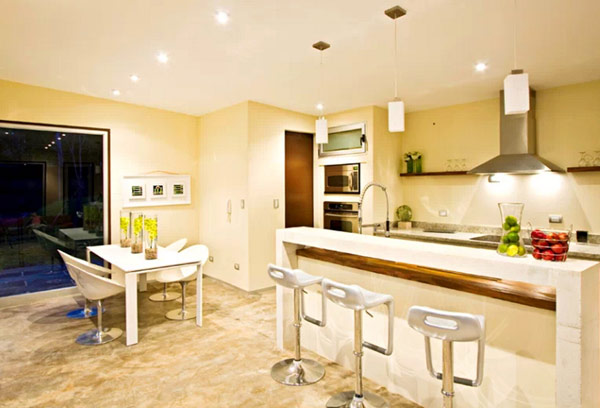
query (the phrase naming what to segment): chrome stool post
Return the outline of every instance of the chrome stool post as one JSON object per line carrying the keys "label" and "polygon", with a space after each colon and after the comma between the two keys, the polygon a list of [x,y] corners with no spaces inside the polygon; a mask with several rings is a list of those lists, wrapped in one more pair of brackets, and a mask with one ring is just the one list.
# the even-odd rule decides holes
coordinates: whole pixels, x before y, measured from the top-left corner
{"label": "chrome stool post", "polygon": [[97,328],[86,332],[77,337],[76,342],[82,345],[98,345],[110,342],[120,337],[123,333],[121,329],[115,328],[104,328],[102,319],[103,315],[102,308],[102,299],[97,300],[97,311],[98,309],[97,320],[98,324]]}
{"label": "chrome stool post", "polygon": [[320,284],[323,278],[310,275],[298,269],[295,270],[269,265],[268,270],[269,275],[276,283],[288,288],[293,289],[294,303],[294,326],[295,330],[294,359],[286,359],[279,362],[272,366],[271,373],[272,378],[276,381],[283,384],[293,386],[300,386],[312,384],[317,382],[325,375],[325,368],[319,363],[311,359],[303,359],[301,355],[301,328],[303,319],[313,324],[323,327],[326,323],[326,303],[324,297],[322,299],[322,316],[321,320],[316,319],[306,315],[304,305],[304,288],[316,284]]}
{"label": "chrome stool post", "polygon": [[76,319],[82,319],[97,316],[97,308],[91,308],[89,302],[86,298],[84,308],[80,308],[69,311],[66,315],[67,318]]}
{"label": "chrome stool post", "polygon": [[[326,408],[389,408],[389,403],[380,396],[363,390],[363,371],[362,360],[364,347],[387,356],[391,355],[393,351],[393,336],[394,302],[392,296],[368,291],[356,285],[346,285],[323,278],[322,284],[323,296],[343,307],[354,310],[354,344],[353,353],[355,357],[355,387],[354,391],[341,392],[331,397],[326,404]],[[386,349],[363,340],[362,312],[380,305],[386,305],[388,314],[388,336]]]}
{"label": "chrome stool post", "polygon": [[[475,387],[480,386],[483,379],[483,371],[485,344],[485,320],[483,316],[463,313],[448,312],[420,306],[412,306],[408,312],[408,325],[425,336],[426,363],[428,371],[431,376],[442,381],[443,408],[453,408],[454,390],[454,383]],[[454,376],[453,363],[453,342],[467,342],[473,341],[478,341],[477,372],[474,380]],[[430,338],[442,339],[442,373],[435,371],[432,363]]]}

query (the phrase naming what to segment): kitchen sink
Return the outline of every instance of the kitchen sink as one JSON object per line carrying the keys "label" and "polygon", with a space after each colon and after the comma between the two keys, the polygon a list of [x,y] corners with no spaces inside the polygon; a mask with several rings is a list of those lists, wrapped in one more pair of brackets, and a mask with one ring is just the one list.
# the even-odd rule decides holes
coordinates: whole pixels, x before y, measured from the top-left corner
{"label": "kitchen sink", "polygon": [[[495,243],[499,243],[501,239],[501,236],[497,235],[482,235],[484,236],[479,236],[471,238],[469,240],[478,241]],[[531,241],[530,239],[526,238],[524,239],[523,240],[525,245],[530,245]]]}

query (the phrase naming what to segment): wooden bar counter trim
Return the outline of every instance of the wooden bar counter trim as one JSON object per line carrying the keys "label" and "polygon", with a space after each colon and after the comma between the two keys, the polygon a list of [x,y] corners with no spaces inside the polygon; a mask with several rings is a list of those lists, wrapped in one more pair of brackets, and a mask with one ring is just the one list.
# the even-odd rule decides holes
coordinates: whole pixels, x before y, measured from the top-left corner
{"label": "wooden bar counter trim", "polygon": [[468,274],[379,259],[317,248],[308,247],[296,250],[297,256],[318,260],[399,278],[447,288],[493,298],[538,308],[556,311],[556,288],[548,286],[543,286],[488,277],[484,277]]}

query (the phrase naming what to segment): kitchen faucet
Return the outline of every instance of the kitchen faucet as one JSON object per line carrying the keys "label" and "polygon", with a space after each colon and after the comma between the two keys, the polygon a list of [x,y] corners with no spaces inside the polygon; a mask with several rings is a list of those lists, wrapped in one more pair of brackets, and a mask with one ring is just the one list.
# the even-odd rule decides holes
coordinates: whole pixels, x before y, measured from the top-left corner
{"label": "kitchen faucet", "polygon": [[385,237],[390,237],[390,232],[389,209],[389,200],[386,187],[378,183],[370,182],[364,188],[361,194],[360,199],[358,205],[358,232],[362,234],[362,227],[373,227],[375,233],[377,227],[381,225],[376,223],[372,224],[362,224],[362,206],[365,194],[370,187],[375,186],[381,188],[385,195],[386,201],[386,218],[385,233]]}

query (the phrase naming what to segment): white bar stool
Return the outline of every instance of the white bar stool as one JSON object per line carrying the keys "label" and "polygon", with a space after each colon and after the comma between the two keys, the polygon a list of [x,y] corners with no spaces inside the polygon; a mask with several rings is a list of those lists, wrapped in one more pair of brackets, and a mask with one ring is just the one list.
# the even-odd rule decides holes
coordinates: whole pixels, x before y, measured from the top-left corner
{"label": "white bar stool", "polygon": [[[480,315],[443,311],[421,306],[412,306],[408,312],[408,325],[425,336],[426,365],[429,372],[434,378],[442,380],[443,408],[453,408],[454,383],[475,387],[481,385],[483,378],[483,371],[485,344],[485,318]],[[453,342],[469,342],[478,341],[477,370],[476,379],[472,380],[453,376]],[[436,372],[433,368],[431,354],[430,338],[442,340],[442,373]]]}
{"label": "white bar stool", "polygon": [[[354,311],[354,351],[356,366],[356,377],[355,390],[342,392],[331,397],[326,404],[326,408],[340,408],[344,407],[355,408],[386,408],[390,405],[385,399],[375,394],[363,391],[362,376],[362,366],[363,346],[386,356],[392,355],[393,349],[394,301],[392,295],[371,292],[356,285],[346,285],[327,279],[323,279],[322,284],[323,295],[338,305]],[[383,304],[387,306],[388,318],[388,334],[387,347],[384,348],[362,340],[362,312]]]}
{"label": "white bar stool", "polygon": [[295,338],[295,355],[293,359],[286,359],[274,364],[271,370],[271,375],[274,380],[285,385],[296,386],[301,386],[315,383],[321,379],[325,373],[324,367],[319,363],[311,359],[301,359],[301,341],[300,332],[302,319],[319,326],[323,327],[326,323],[326,302],[324,296],[322,299],[322,316],[321,321],[306,315],[304,311],[304,294],[303,289],[311,285],[320,284],[323,279],[322,277],[310,275],[298,269],[294,270],[277,266],[270,264],[268,267],[268,274],[277,284],[294,290],[294,316]]}

